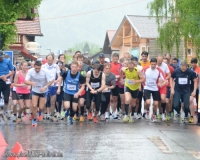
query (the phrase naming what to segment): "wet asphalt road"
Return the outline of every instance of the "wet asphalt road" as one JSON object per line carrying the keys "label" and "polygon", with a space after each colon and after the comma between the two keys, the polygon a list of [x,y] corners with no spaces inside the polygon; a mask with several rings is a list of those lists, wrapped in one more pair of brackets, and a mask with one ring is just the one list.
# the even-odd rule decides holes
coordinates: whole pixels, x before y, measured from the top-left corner
{"label": "wet asphalt road", "polygon": [[[11,151],[16,142],[20,143],[24,150],[37,150],[55,152],[59,151],[63,153],[63,158],[55,158],[51,157],[47,158],[28,158],[35,160],[45,159],[54,160],[61,159],[65,160],[72,159],[83,160],[87,159],[94,160],[134,160],[132,159],[141,160],[191,160],[200,159],[200,126],[196,125],[177,123],[172,121],[168,123],[162,122],[152,123],[145,119],[137,120],[133,123],[123,123],[119,120],[110,120],[106,122],[100,122],[96,124],[87,121],[83,123],[76,122],[74,125],[69,125],[69,123],[64,121],[58,122],[52,122],[46,121],[40,122],[36,128],[32,127],[28,119],[25,119],[26,124],[15,124],[17,123],[0,124],[0,130],[9,146],[4,147],[5,151],[1,159],[6,159],[5,154]],[[2,146],[0,149],[2,152]]]}

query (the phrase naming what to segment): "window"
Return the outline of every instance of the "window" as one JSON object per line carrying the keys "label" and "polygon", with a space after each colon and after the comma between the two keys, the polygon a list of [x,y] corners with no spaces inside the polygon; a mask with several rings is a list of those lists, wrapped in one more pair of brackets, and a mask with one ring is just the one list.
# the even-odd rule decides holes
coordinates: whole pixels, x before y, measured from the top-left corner
{"label": "window", "polygon": [[144,45],[142,48],[142,52],[145,51],[146,51],[146,47]]}
{"label": "window", "polygon": [[186,54],[191,55],[192,55],[192,49],[190,48],[188,48],[188,53]]}

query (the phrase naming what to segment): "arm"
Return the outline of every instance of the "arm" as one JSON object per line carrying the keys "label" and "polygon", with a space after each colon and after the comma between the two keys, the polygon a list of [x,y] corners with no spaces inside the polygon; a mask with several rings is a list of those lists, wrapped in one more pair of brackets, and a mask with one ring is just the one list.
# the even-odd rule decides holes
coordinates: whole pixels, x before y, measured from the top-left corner
{"label": "arm", "polygon": [[174,94],[174,89],[175,83],[173,78],[170,78],[171,90],[171,94]]}
{"label": "arm", "polygon": [[171,75],[170,71],[168,74],[167,72],[166,80],[169,80],[171,76]]}
{"label": "arm", "polygon": [[145,77],[141,71],[138,71],[138,75],[140,79],[138,80],[134,80],[135,83],[141,83],[145,82]]}
{"label": "arm", "polygon": [[114,78],[111,82],[112,86],[108,86],[108,89],[114,89],[116,85],[116,82]]}
{"label": "arm", "polygon": [[8,77],[12,76],[14,74],[14,70],[13,70],[6,75],[4,75],[0,76],[0,80],[1,79],[4,81],[6,81]]}
{"label": "arm", "polygon": [[90,82],[91,72],[90,70],[88,73],[87,71],[86,80],[86,84],[88,88],[92,91],[94,91],[89,82]]}
{"label": "arm", "polygon": [[102,73],[101,86],[100,88],[95,91],[100,92],[105,88],[105,81],[106,77],[104,73]]}

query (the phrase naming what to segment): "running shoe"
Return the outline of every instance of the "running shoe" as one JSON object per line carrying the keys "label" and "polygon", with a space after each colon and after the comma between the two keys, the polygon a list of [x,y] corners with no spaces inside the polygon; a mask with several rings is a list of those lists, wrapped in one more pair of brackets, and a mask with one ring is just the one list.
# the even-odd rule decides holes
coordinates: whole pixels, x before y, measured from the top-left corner
{"label": "running shoe", "polygon": [[32,126],[36,126],[35,127],[37,126],[37,121],[33,119],[32,120]]}
{"label": "running shoe", "polygon": [[133,116],[130,116],[129,118],[129,122],[133,123],[134,121]]}
{"label": "running shoe", "polygon": [[105,121],[106,120],[104,115],[102,114],[100,117],[100,119],[101,121]]}
{"label": "running shoe", "polygon": [[69,119],[71,125],[73,125],[73,118],[71,116]]}
{"label": "running shoe", "polygon": [[157,122],[156,115],[152,115],[152,119],[151,117],[152,122]]}
{"label": "running shoe", "polygon": [[149,111],[147,111],[145,117],[147,119],[151,118],[149,116]]}
{"label": "running shoe", "polygon": [[38,117],[38,121],[42,121],[43,120],[43,116],[41,115],[39,116]]}
{"label": "running shoe", "polygon": [[141,119],[142,118],[141,114],[138,114],[136,119]]}
{"label": "running shoe", "polygon": [[145,111],[142,116],[144,119],[146,115]]}
{"label": "running shoe", "polygon": [[12,118],[13,122],[16,122],[17,118],[16,116],[13,116],[13,120]]}
{"label": "running shoe", "polygon": [[158,114],[157,119],[160,120],[161,118],[161,114]]}
{"label": "running shoe", "polygon": [[110,116],[108,112],[107,113],[106,111],[105,116],[106,119],[110,119]]}
{"label": "running shoe", "polygon": [[113,120],[114,119],[118,119],[118,117],[114,112],[112,115]]}
{"label": "running shoe", "polygon": [[96,116],[94,116],[93,121],[94,123],[98,123],[98,120]]}
{"label": "running shoe", "polygon": [[189,121],[188,117],[185,117],[183,121],[183,123],[188,123]]}
{"label": "running shoe", "polygon": [[180,119],[180,115],[178,114],[177,113],[174,117],[174,121],[178,121]]}
{"label": "running shoe", "polygon": [[128,122],[129,120],[129,118],[126,114],[123,119],[123,122]]}
{"label": "running shoe", "polygon": [[50,120],[51,118],[50,114],[47,114],[47,120]]}
{"label": "running shoe", "polygon": [[63,111],[62,110],[61,115],[64,119],[65,115],[65,112]]}
{"label": "running shoe", "polygon": [[74,114],[73,121],[76,121],[77,120],[77,116],[75,115]]}
{"label": "running shoe", "polygon": [[166,121],[170,121],[170,118],[167,114],[166,117]]}
{"label": "running shoe", "polygon": [[88,114],[88,118],[87,116],[88,120],[92,120],[93,119],[92,116],[92,112],[89,112]]}
{"label": "running shoe", "polygon": [[166,121],[166,119],[165,114],[162,114],[162,121]]}
{"label": "running shoe", "polygon": [[80,116],[80,122],[84,122],[84,117],[82,116]]}
{"label": "running shoe", "polygon": [[19,118],[18,116],[17,120],[17,124],[18,123],[22,122],[22,118]]}
{"label": "running shoe", "polygon": [[60,112],[56,112],[54,115],[54,117],[57,117],[58,119],[59,113]]}
{"label": "running shoe", "polygon": [[7,119],[10,119],[11,115],[10,111],[7,111],[5,115],[6,115]]}
{"label": "running shoe", "polygon": [[58,122],[58,118],[53,116],[51,118],[52,123],[53,122]]}
{"label": "running shoe", "polygon": [[47,118],[47,114],[46,113],[43,115],[43,119],[46,120]]}
{"label": "running shoe", "polygon": [[191,116],[189,119],[189,123],[194,123],[194,118]]}
{"label": "running shoe", "polygon": [[[172,114],[170,112],[168,115],[169,119],[172,119]],[[166,118],[167,120],[167,116],[166,114]]]}

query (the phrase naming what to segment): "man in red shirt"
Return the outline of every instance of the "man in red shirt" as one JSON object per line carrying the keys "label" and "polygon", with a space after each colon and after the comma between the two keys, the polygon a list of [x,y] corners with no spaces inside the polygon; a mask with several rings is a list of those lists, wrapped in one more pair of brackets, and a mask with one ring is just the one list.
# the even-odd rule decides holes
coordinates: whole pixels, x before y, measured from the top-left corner
{"label": "man in red shirt", "polygon": [[111,70],[111,73],[115,74],[116,82],[116,86],[112,91],[112,112],[113,110],[112,118],[117,119],[118,119],[116,112],[116,110],[118,102],[119,91],[117,90],[119,90],[118,86],[118,82],[120,77],[119,73],[120,63],[118,63],[119,59],[119,55],[118,53],[114,53],[112,56],[111,68],[110,72]]}
{"label": "man in red shirt", "polygon": [[[166,121],[169,121],[170,119],[169,114],[168,116],[169,112],[173,111],[172,106],[172,99],[170,89],[170,81],[168,81],[167,89],[166,102]],[[171,74],[174,72],[174,68],[171,66],[170,65],[170,60],[168,58],[164,58],[163,61],[163,62],[167,64]]]}

